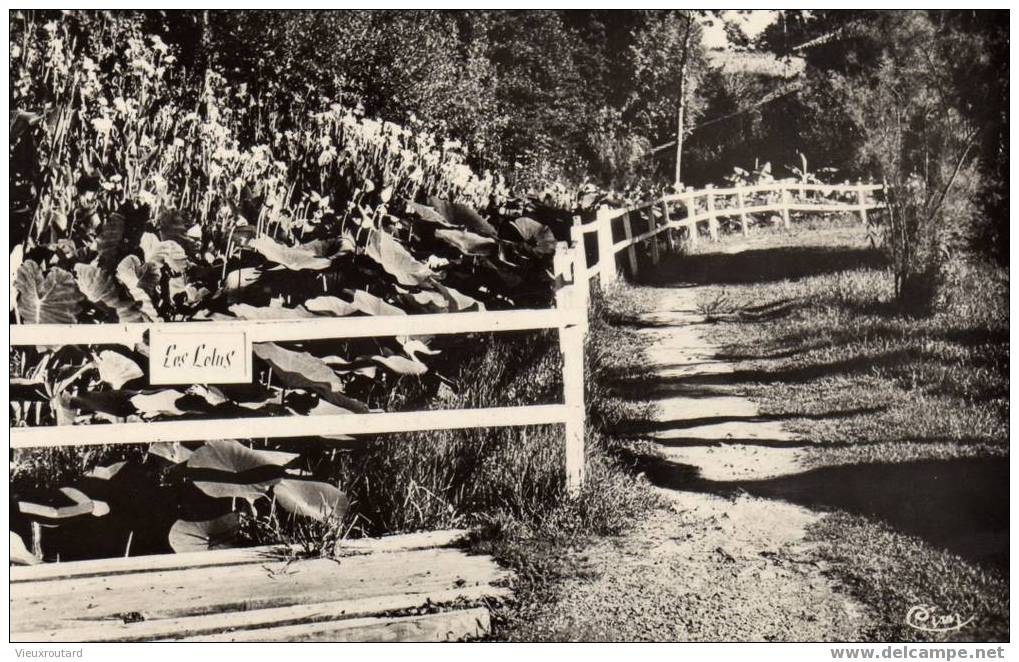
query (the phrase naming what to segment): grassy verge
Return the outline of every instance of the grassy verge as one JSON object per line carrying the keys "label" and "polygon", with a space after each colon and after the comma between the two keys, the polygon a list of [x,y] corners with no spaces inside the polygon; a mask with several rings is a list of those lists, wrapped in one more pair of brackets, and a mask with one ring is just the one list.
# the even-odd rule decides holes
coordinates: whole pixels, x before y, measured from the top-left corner
{"label": "grassy verge", "polygon": [[[1003,573],[953,554],[927,540],[903,534],[916,519],[965,525],[987,515],[984,508],[938,496],[956,493],[958,485],[930,483],[930,468],[1007,458],[1009,398],[1008,273],[979,262],[960,262],[940,309],[931,317],[915,318],[901,312],[893,299],[891,276],[860,228],[847,225],[764,235],[740,248],[711,246],[685,260],[667,278],[707,284],[700,297],[701,312],[711,318],[737,368],[732,378],[760,405],[763,414],[781,418],[812,443],[805,461],[814,467],[858,467],[851,481],[867,481],[882,475],[866,468],[881,466],[887,475],[904,475],[907,464],[923,467],[912,475],[927,482],[900,493],[912,515],[898,521],[894,530],[875,518],[832,512],[812,530],[836,572],[871,610],[875,623],[870,640],[1000,640],[1008,638],[1007,561]],[[945,634],[929,634],[906,626],[905,618],[911,607],[930,605],[936,613],[975,619],[963,629]],[[878,503],[888,488],[877,481],[852,488],[872,492],[868,502]],[[979,480],[979,474],[957,474],[961,483]],[[978,494],[978,485],[958,490],[960,494]],[[975,532],[970,547],[983,545]],[[953,464],[930,464],[949,459]]]}
{"label": "grassy verge", "polygon": [[736,375],[765,414],[784,417],[791,427],[817,443],[809,459],[813,465],[1008,455],[1008,276],[985,264],[961,263],[946,306],[931,318],[914,318],[899,312],[892,299],[891,278],[859,228],[844,228],[823,233],[810,229],[796,235],[775,235],[737,255],[699,255],[687,269],[697,270],[707,280],[724,271],[723,283],[705,288],[702,298],[704,311],[721,322],[716,327],[731,357],[741,362]]}
{"label": "grassy verge", "polygon": [[[634,352],[640,349],[625,331],[610,323],[625,304],[625,294],[595,298],[586,350],[587,480],[580,498],[570,499],[565,491],[563,434],[560,425],[421,432],[376,437],[339,456],[322,452],[315,472],[345,487],[359,519],[358,528],[368,535],[463,526],[484,528],[488,537],[551,536],[569,540],[588,533],[606,533],[615,531],[647,502],[647,490],[623,469],[614,442],[604,431],[620,420],[646,415],[639,405],[615,398],[602,386],[604,373],[630,369]],[[478,341],[474,355],[466,357],[459,372],[429,405],[435,409],[464,409],[497,406],[517,406],[562,402],[561,361],[557,334],[553,332],[500,333]]]}
{"label": "grassy verge", "polygon": [[[933,548],[918,539],[900,534],[884,526],[863,518],[840,513],[827,516],[812,528],[811,536],[822,543],[822,552],[857,597],[869,605],[875,626],[865,635],[869,641],[1007,641],[1009,637],[1009,611],[1010,603],[1008,583],[999,576],[963,562],[956,556]],[[958,615],[961,620],[974,619],[958,631],[937,634],[924,632],[908,626],[904,618],[912,607],[929,606],[937,615]]]}
{"label": "grassy verge", "polygon": [[[588,422],[587,437],[587,476],[581,494],[573,500],[560,493],[547,493],[530,517],[504,510],[477,534],[475,551],[490,553],[515,571],[515,600],[495,611],[493,639],[510,639],[536,616],[540,607],[555,599],[565,579],[582,577],[590,571],[576,552],[589,544],[595,536],[618,535],[662,504],[643,477],[637,477],[628,462],[638,452],[656,452],[649,448],[634,448],[638,442],[616,440],[607,431],[620,421],[649,417],[651,404],[620,398],[607,390],[608,376],[638,378],[640,369],[634,359],[644,348],[644,340],[628,328],[615,323],[636,314],[641,308],[640,291],[619,285],[606,296],[594,298],[586,352]],[[554,467],[561,467],[561,457],[557,457]],[[561,485],[561,472],[556,474]]]}

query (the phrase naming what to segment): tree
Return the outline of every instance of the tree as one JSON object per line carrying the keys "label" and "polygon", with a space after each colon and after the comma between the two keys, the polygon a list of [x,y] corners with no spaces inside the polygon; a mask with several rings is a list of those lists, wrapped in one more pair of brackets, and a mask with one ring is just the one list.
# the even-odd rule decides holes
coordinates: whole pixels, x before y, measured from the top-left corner
{"label": "tree", "polygon": [[954,107],[975,126],[980,127],[975,151],[979,156],[979,169],[983,185],[980,192],[980,205],[988,221],[982,225],[978,246],[1006,265],[1009,257],[1009,45],[1008,12],[981,10],[930,11],[931,20],[943,35],[949,53],[950,95]]}
{"label": "tree", "polygon": [[[882,11],[787,10],[757,38],[757,46],[778,54],[795,54],[806,59],[806,73],[792,112],[788,112],[784,121],[799,148],[814,162],[836,167],[846,176],[870,176],[877,173],[873,146],[874,118],[860,116],[864,107],[870,115],[893,88],[910,106],[921,104],[933,113],[935,99],[938,112],[905,128],[905,134],[925,136],[913,145],[937,140],[932,121],[954,117],[944,131],[979,129],[967,158],[974,159],[981,177],[971,200],[978,203],[983,217],[973,219],[966,236],[968,248],[975,248],[1006,262],[1008,230],[1008,13],[976,10]],[[968,168],[964,166],[957,180],[965,179]]]}
{"label": "tree", "polygon": [[[252,96],[260,101],[262,114],[275,111],[283,122],[329,100],[362,105],[368,115],[404,122],[411,113],[431,128],[459,138],[479,157],[496,148],[500,125],[494,97],[494,70],[486,56],[485,30],[474,30],[469,15],[462,12],[414,11],[229,11],[209,11],[209,46],[184,50],[195,53],[194,64],[200,64],[207,49],[209,60],[232,82],[245,85]],[[201,26],[206,12],[168,12],[173,21]],[[188,40],[189,30],[178,30],[173,37]],[[248,136],[255,141],[265,137]]]}
{"label": "tree", "polygon": [[700,22],[704,19],[702,13],[690,10],[648,11],[646,24],[638,33],[631,48],[631,58],[635,88],[629,105],[637,125],[652,136],[659,137],[672,125],[676,141],[675,184],[681,183],[683,139],[701,109],[696,96],[698,81],[707,67]]}
{"label": "tree", "polygon": [[877,67],[857,75],[838,77],[833,82],[842,89],[849,113],[862,134],[858,158],[873,169],[887,186],[888,208],[884,245],[892,262],[897,298],[917,312],[927,311],[938,302],[939,288],[954,252],[968,245],[979,217],[974,201],[980,186],[975,150],[978,128],[964,117],[954,105],[954,87],[951,80],[952,40],[922,12],[887,12],[871,28],[876,43],[881,45]]}
{"label": "tree", "polygon": [[515,168],[515,178],[532,182],[550,177],[581,178],[588,165],[577,158],[595,121],[600,104],[601,81],[595,75],[591,81],[583,66],[584,43],[559,12],[494,11],[484,13],[488,27],[489,57],[497,73],[496,98],[500,112],[507,120],[500,137],[505,164]]}

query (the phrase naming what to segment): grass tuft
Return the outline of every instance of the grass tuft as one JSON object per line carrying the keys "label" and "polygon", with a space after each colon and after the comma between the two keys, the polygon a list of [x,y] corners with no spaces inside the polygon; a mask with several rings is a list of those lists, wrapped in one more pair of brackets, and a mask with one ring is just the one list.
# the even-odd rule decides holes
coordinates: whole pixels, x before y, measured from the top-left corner
{"label": "grass tuft", "polygon": [[[740,362],[735,377],[766,414],[787,417],[791,427],[816,443],[809,460],[813,465],[1008,455],[1008,276],[983,262],[958,262],[943,306],[935,315],[914,318],[895,304],[891,273],[876,265],[858,232],[837,231],[818,235],[822,245],[796,247],[797,253],[815,252],[814,272],[805,272],[803,263],[798,264],[796,278],[779,278],[772,264],[773,280],[752,284],[726,284],[723,289],[738,314],[716,327],[730,357]],[[738,281],[745,270],[761,271],[762,258],[753,252],[716,256],[726,263],[730,279]],[[702,300],[711,302],[724,287],[706,287]],[[771,259],[782,260],[781,249]],[[860,256],[855,264],[845,256]],[[834,263],[844,270],[829,270]]]}
{"label": "grass tuft", "polygon": [[[868,641],[953,642],[1007,641],[1009,637],[1009,589],[1007,580],[994,573],[980,569],[947,552],[934,549],[918,539],[900,534],[887,527],[859,517],[840,513],[828,515],[811,528],[810,537],[822,542],[822,553],[838,567],[840,575],[855,596],[871,608],[874,625],[865,635]],[[907,626],[906,617],[910,608],[928,606],[939,615],[957,614],[962,621],[973,617],[972,623],[954,632],[929,633]]]}

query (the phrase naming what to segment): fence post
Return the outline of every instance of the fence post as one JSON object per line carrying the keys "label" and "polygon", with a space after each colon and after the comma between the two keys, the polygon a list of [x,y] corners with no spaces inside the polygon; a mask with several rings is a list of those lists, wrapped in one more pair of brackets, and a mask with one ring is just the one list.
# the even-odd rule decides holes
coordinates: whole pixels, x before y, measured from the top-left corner
{"label": "fence post", "polygon": [[574,243],[573,249],[574,253],[573,263],[574,283],[578,297],[576,305],[586,311],[588,307],[590,298],[590,286],[584,233],[581,227],[581,220],[579,216],[574,216],[574,225],[571,229],[571,237]]}
{"label": "fence post", "polygon": [[616,281],[617,275],[615,255],[613,247],[611,220],[611,210],[605,207],[600,207],[596,214],[597,223],[596,227],[598,248],[598,259],[599,281],[603,287]]}
{"label": "fence post", "polygon": [[791,227],[790,212],[789,208],[790,204],[790,196],[788,188],[784,187],[781,189],[782,201],[781,212],[784,226],[786,230]]}
{"label": "fence post", "polygon": [[39,559],[43,559],[44,555],[42,544],[42,526],[40,522],[36,521],[31,521],[31,543],[30,550],[32,554]]}
{"label": "fence post", "polygon": [[[565,467],[567,492],[574,497],[579,494],[585,474],[585,455],[584,348],[587,310],[585,304],[583,310],[584,324],[565,324],[559,328],[560,349],[563,362],[564,403],[569,410],[565,424]],[[553,270],[559,288],[556,293],[557,309],[571,314],[581,307],[582,291],[579,286],[581,280],[586,279],[585,260],[578,258],[577,244],[571,249],[567,242],[557,242]],[[566,285],[567,277],[573,281]]]}
{"label": "fence post", "polygon": [[712,241],[718,241],[718,222],[717,217],[715,214],[715,203],[714,198],[713,185],[708,185],[706,188],[706,203],[709,226],[709,231]]}
{"label": "fence post", "polygon": [[744,237],[748,236],[749,230],[749,222],[748,217],[745,211],[745,200],[743,188],[738,188],[737,193],[738,211],[740,215],[742,233]]}
{"label": "fence post", "polygon": [[868,221],[867,214],[867,193],[863,184],[858,181],[857,184],[857,193],[859,209],[859,213],[862,225],[866,225]]}
{"label": "fence post", "polygon": [[668,202],[663,200],[662,205],[663,220],[664,224],[668,229],[665,230],[667,240],[670,253],[675,253],[676,248],[675,233],[675,229],[671,227],[671,222],[669,214]]}
{"label": "fence post", "polygon": [[[626,248],[631,278],[636,278],[638,271],[638,266],[636,252],[636,248],[633,243],[629,243]],[[629,210],[623,216],[623,225],[625,237],[628,242],[632,241],[633,235]]]}
{"label": "fence post", "polygon": [[682,199],[686,210],[686,219],[690,221],[687,224],[689,241],[692,246],[696,246],[699,239],[699,234],[696,220],[694,220],[696,216],[696,208],[694,196],[687,196]]}
{"label": "fence post", "polygon": [[659,226],[655,216],[655,205],[647,206],[648,222],[648,231],[656,231],[650,238],[650,248],[652,263],[656,266],[660,260],[659,242],[660,238],[657,231]]}

